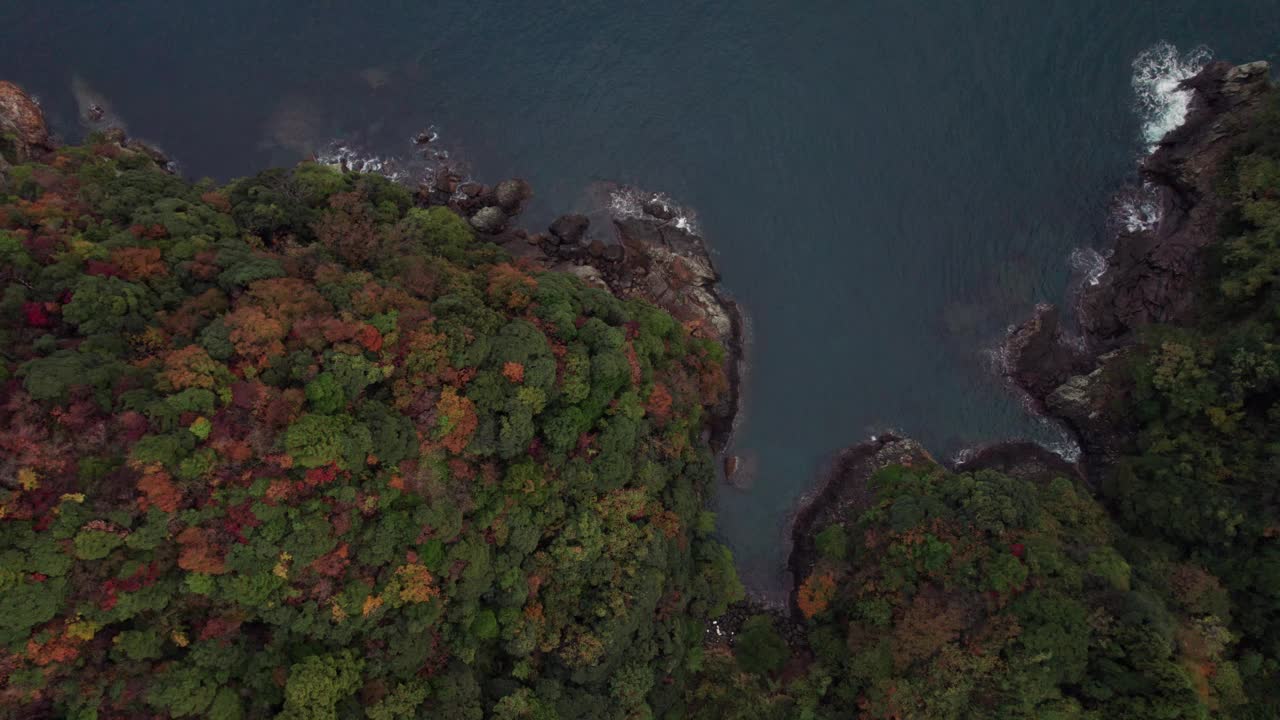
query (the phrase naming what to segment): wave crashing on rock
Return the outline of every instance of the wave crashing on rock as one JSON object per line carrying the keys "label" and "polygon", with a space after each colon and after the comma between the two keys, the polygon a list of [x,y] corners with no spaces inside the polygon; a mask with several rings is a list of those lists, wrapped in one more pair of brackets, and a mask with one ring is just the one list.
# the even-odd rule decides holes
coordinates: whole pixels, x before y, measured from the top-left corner
{"label": "wave crashing on rock", "polygon": [[1151,152],[1167,133],[1179,127],[1185,119],[1191,102],[1192,89],[1182,87],[1183,82],[1193,77],[1202,70],[1212,57],[1211,51],[1204,45],[1181,54],[1173,44],[1161,41],[1139,54],[1132,63],[1133,71],[1132,83],[1136,97],[1136,109],[1142,121],[1142,133],[1147,153]]}

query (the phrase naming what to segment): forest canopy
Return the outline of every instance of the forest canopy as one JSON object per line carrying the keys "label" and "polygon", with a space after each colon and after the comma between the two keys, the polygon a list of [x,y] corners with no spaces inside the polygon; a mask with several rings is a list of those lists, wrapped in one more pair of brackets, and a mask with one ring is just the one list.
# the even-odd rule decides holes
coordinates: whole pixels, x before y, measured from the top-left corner
{"label": "forest canopy", "polygon": [[427,207],[389,179],[306,163],[221,185],[188,182],[161,169],[150,154],[99,135],[31,161],[8,155],[0,182],[0,718],[348,718],[780,720],[911,719],[1195,720],[1280,717],[1280,101],[1272,90],[1269,111],[1233,151],[1217,186],[1225,216],[1190,323],[1146,328],[1124,352],[1124,390],[1107,410],[1128,433],[1088,484],[1073,473],[955,472],[930,460],[895,463],[859,480],[858,497],[810,529],[814,555],[786,612],[745,603],[729,550],[717,542],[709,503],[716,477],[705,424],[728,389],[724,351],[660,310],[509,255],[447,207]]}
{"label": "forest canopy", "polygon": [[676,702],[707,620],[741,595],[727,551],[714,541],[706,500],[714,476],[702,429],[703,408],[724,391],[722,351],[654,308],[512,259],[446,208],[417,208],[408,190],[381,177],[304,164],[217,186],[189,183],[159,169],[148,155],[93,137],[88,143],[9,170],[0,194],[0,713],[15,717],[402,718],[635,717]]}

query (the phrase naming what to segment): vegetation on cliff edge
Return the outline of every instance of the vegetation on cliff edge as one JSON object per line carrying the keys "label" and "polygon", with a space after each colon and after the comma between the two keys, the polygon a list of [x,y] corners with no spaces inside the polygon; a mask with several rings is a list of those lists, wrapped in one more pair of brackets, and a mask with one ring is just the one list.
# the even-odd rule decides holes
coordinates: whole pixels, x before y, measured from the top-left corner
{"label": "vegetation on cliff edge", "polygon": [[12,167],[0,190],[0,714],[13,717],[558,718],[640,717],[675,704],[700,651],[704,622],[740,594],[727,551],[708,537],[714,520],[704,509],[714,472],[701,432],[703,408],[725,391],[721,351],[656,309],[511,260],[446,208],[416,208],[408,191],[382,178],[306,164],[218,186],[190,183],[160,171],[146,156],[93,137],[85,146],[62,148],[44,162]]}

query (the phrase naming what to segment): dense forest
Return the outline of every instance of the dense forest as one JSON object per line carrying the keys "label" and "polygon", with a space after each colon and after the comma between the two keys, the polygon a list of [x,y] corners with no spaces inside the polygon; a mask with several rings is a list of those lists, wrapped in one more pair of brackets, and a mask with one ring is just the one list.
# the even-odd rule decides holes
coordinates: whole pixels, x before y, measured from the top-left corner
{"label": "dense forest", "polygon": [[513,263],[447,208],[415,208],[409,191],[383,178],[308,164],[214,188],[165,174],[147,155],[96,139],[9,171],[0,208],[2,403],[0,407],[0,700],[12,717],[320,717],[632,717],[677,704],[688,668],[697,664],[705,623],[740,596],[730,557],[710,536],[714,522],[704,507],[715,474],[702,433],[701,409],[725,392],[720,350],[651,306],[623,301],[568,276]]}
{"label": "dense forest", "polygon": [[[992,471],[954,472],[927,459],[880,469],[869,482],[868,501],[842,520],[814,529],[819,560],[799,584],[792,614],[749,609],[708,507],[716,476],[704,429],[707,412],[727,392],[723,349],[657,309],[510,256],[446,207],[422,207],[408,190],[383,178],[306,163],[221,185],[178,179],[147,154],[100,134],[37,159],[6,157],[0,195],[0,717],[27,718],[621,718],[829,720],[840,718],[1262,719],[1280,716],[1280,101],[1239,146],[1218,187],[1230,206],[1192,324],[1146,329],[1126,368],[1130,389],[1111,410],[1134,428],[1119,458],[1094,487],[1075,477],[1018,478]],[[707,627],[733,605],[738,618],[729,641]]]}

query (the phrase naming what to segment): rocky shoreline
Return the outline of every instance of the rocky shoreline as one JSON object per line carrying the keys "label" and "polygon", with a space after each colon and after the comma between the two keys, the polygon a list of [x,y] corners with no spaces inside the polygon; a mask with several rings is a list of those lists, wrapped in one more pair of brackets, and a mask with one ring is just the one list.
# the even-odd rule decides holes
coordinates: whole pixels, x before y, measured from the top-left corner
{"label": "rocky shoreline", "polygon": [[[949,468],[960,473],[991,469],[1029,480],[1046,480],[1063,474],[1095,483],[1117,458],[1131,433],[1129,420],[1116,410],[1130,393],[1129,361],[1144,325],[1192,320],[1207,261],[1202,251],[1216,240],[1224,202],[1215,193],[1214,180],[1237,142],[1263,107],[1262,99],[1271,86],[1269,65],[1263,61],[1237,66],[1215,61],[1183,84],[1193,95],[1184,124],[1167,135],[1140,167],[1141,177],[1160,202],[1160,220],[1148,228],[1120,230],[1103,274],[1080,289],[1075,306],[1076,329],[1064,327],[1058,307],[1043,303],[1026,322],[1010,331],[1003,345],[1004,372],[1013,387],[1025,395],[1032,410],[1065,426],[1080,444],[1081,456],[1075,464],[1036,444],[1022,441],[1000,442],[965,452]],[[799,502],[788,527],[791,612],[797,619],[796,590],[815,564],[814,532],[859,512],[871,504],[868,480],[879,468],[932,460],[917,442],[894,435],[883,435],[840,451],[816,488]]]}
{"label": "rocky shoreline", "polygon": [[1143,326],[1192,321],[1207,264],[1205,249],[1216,240],[1225,201],[1218,196],[1213,183],[1232,149],[1263,108],[1263,98],[1270,86],[1270,66],[1263,61],[1237,66],[1219,61],[1210,64],[1183,85],[1193,93],[1184,124],[1169,133],[1142,163],[1139,174],[1159,202],[1160,218],[1152,227],[1118,232],[1105,272],[1094,283],[1082,287],[1075,302],[1076,329],[1069,331],[1063,327],[1056,306],[1040,305],[1031,319],[1011,332],[1004,345],[1007,375],[1014,386],[1024,392],[1035,411],[1063,424],[1079,440],[1086,477],[1095,482],[1114,461],[1130,432],[1129,421],[1114,409],[1129,395],[1129,362]]}
{"label": "rocky shoreline", "polygon": [[[705,438],[721,461],[722,479],[731,481],[738,461],[726,455],[739,414],[742,379],[745,369],[745,323],[741,309],[722,287],[706,241],[682,217],[679,210],[662,195],[623,188],[637,198],[635,213],[608,212],[604,222],[593,223],[585,214],[560,215],[545,232],[532,233],[514,223],[534,194],[528,181],[512,178],[491,186],[463,180],[461,175],[443,166],[417,188],[416,199],[421,206],[446,206],[467,220],[478,233],[513,254],[550,270],[568,272],[623,299],[643,299],[669,312],[695,335],[716,340],[726,349],[724,370],[729,390],[711,410]],[[0,80],[0,170],[40,157],[60,144],[51,135],[39,104],[19,86]],[[125,150],[147,154],[171,172],[173,167],[161,152],[127,136],[121,127],[100,127],[103,118],[83,108],[85,126],[102,132],[105,140]]]}

